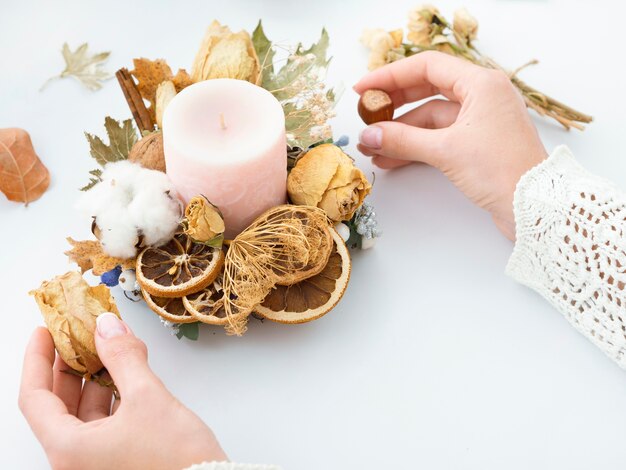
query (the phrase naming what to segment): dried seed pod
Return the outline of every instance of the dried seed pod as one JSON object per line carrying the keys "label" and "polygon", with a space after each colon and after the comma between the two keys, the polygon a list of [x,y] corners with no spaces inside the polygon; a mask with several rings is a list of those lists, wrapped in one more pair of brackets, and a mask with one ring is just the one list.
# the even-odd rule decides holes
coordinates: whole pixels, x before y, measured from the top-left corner
{"label": "dried seed pod", "polygon": [[130,162],[138,163],[145,168],[165,172],[166,169],[163,146],[163,137],[161,131],[148,135],[139,140],[131,149],[128,158]]}
{"label": "dried seed pod", "polygon": [[394,104],[390,97],[385,91],[377,89],[371,89],[366,91],[362,94],[358,103],[358,112],[362,120],[368,125],[383,121],[389,121],[393,119],[394,109]]}

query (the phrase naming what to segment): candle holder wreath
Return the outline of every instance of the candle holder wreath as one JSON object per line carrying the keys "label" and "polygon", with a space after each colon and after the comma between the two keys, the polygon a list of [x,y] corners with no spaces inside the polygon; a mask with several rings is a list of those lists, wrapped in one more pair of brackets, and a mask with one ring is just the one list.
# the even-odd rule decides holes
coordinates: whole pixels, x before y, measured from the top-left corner
{"label": "candle holder wreath", "polygon": [[[304,323],[325,315],[339,302],[347,287],[352,267],[348,248],[369,249],[380,234],[372,206],[364,201],[372,189],[369,180],[342,149],[346,138],[334,142],[328,120],[334,115],[335,91],[324,84],[329,38],[324,29],[318,42],[307,48],[277,46],[266,37],[260,21],[252,35],[245,31],[235,33],[215,20],[208,28],[189,73],[181,69],[174,74],[165,60],[134,59],[134,69],[120,69],[116,75],[139,132],[130,119],[119,122],[107,116],[104,123],[109,142],[87,133],[91,155],[101,167],[93,170],[77,206],[91,219],[93,240],[78,241],[67,238],[72,247],[66,254],[84,273],[89,270],[102,279],[97,289],[89,286],[79,273],[72,272],[43,283],[34,293],[60,353],[72,358],[77,373],[94,373],[102,366],[93,359],[93,318],[103,310],[118,311],[107,288],[118,285],[130,300],[143,300],[178,337],[197,339],[201,323],[224,327],[228,334],[243,335],[250,315],[281,323]],[[78,315],[76,305],[88,307]]]}

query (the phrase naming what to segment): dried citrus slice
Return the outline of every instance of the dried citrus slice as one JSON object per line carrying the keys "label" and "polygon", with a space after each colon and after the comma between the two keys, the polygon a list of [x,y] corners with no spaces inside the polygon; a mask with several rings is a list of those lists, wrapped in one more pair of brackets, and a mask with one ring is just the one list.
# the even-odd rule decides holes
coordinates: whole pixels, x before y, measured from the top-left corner
{"label": "dried citrus slice", "polygon": [[183,303],[182,298],[172,298],[156,297],[143,290],[142,293],[145,301],[149,308],[163,318],[174,323],[189,323],[198,321],[188,312],[187,312]]}
{"label": "dried citrus slice", "polygon": [[159,247],[150,247],[143,250],[137,258],[136,267],[137,280],[142,289],[153,296],[169,298],[183,297],[188,294],[199,291],[214,281],[221,270],[224,260],[224,254],[221,249],[194,242],[185,233],[177,233],[171,241]]}
{"label": "dried citrus slice", "polygon": [[220,274],[216,280],[208,286],[196,293],[190,294],[182,298],[185,309],[198,321],[209,324],[216,325],[224,325],[228,323],[223,305],[222,275]]}
{"label": "dried citrus slice", "polygon": [[269,320],[282,323],[303,323],[319,318],[331,310],[343,296],[349,280],[351,268],[350,255],[344,242],[335,230],[331,227],[330,231],[334,245],[327,264],[321,272],[298,283],[290,286],[284,286],[278,285],[273,289],[259,306],[255,307],[255,312]]}

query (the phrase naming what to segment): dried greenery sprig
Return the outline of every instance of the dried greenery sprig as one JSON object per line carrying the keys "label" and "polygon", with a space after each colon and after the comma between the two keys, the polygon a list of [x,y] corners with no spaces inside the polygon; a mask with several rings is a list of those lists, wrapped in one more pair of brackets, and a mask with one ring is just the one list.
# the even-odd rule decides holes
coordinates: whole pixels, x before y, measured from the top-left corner
{"label": "dried greenery sprig", "polygon": [[372,70],[400,59],[414,55],[427,50],[436,50],[460,57],[473,63],[488,68],[505,71],[522,95],[528,107],[540,114],[554,119],[567,129],[574,128],[584,130],[582,123],[590,123],[593,118],[558,101],[528,85],[518,77],[519,72],[528,66],[538,64],[536,59],[510,72],[493,60],[479,51],[473,43],[477,35],[478,21],[464,9],[456,10],[452,24],[434,7],[429,4],[415,8],[409,14],[407,41],[403,41],[404,33],[401,29],[388,32],[381,29],[365,30],[361,41],[370,49],[369,68]]}

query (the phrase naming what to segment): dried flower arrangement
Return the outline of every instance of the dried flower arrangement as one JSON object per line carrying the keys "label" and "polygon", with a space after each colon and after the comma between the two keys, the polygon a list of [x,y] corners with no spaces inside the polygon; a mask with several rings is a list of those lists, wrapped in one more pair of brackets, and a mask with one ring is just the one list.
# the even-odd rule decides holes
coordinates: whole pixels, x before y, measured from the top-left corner
{"label": "dried flower arrangement", "polygon": [[[134,70],[121,69],[115,74],[139,132],[130,119],[121,122],[105,117],[106,139],[86,133],[91,155],[101,168],[92,170],[77,207],[92,220],[93,240],[78,241],[68,238],[72,248],[65,254],[80,267],[81,273],[71,272],[42,284],[34,293],[59,349],[76,363],[67,363],[81,374],[94,374],[93,319],[102,310],[118,311],[107,290],[118,285],[130,300],[143,300],[179,338],[197,339],[200,323],[223,326],[229,334],[243,335],[250,315],[282,323],[304,323],[323,316],[339,302],[347,286],[352,268],[348,247],[368,249],[381,234],[372,206],[365,202],[372,185],[342,149],[348,141],[344,137],[334,143],[330,126],[336,95],[322,80],[329,61],[327,54],[329,39],[324,29],[319,41],[306,49],[301,44],[289,49],[269,41],[260,22],[252,34],[242,31],[235,33],[215,20],[208,28],[189,73],[181,68],[175,75],[165,60],[134,59]],[[200,193],[184,204],[167,176],[162,130],[164,111],[175,96],[191,84],[217,78],[233,78],[251,82],[270,92],[280,103],[284,112],[289,174],[286,183],[289,203],[268,209],[233,239],[225,239],[226,225],[221,210]],[[101,277],[101,286],[89,287],[80,275],[89,270]],[[88,320],[74,317],[70,306],[90,306],[84,313]],[[80,331],[71,327],[74,322],[83,322]]]}
{"label": "dried flower arrangement", "polygon": [[553,118],[567,129],[574,128],[584,130],[583,124],[592,122],[592,117],[576,110],[552,98],[528,85],[517,76],[527,66],[538,64],[536,59],[512,71],[507,71],[492,59],[481,53],[475,45],[478,28],[478,21],[464,8],[456,11],[451,23],[433,5],[422,5],[410,11],[406,39],[403,30],[386,31],[382,29],[365,29],[360,41],[370,49],[368,68],[373,70],[384,65],[427,50],[436,50],[450,54],[484,67],[505,71],[522,95],[528,107],[536,111],[539,115]]}

